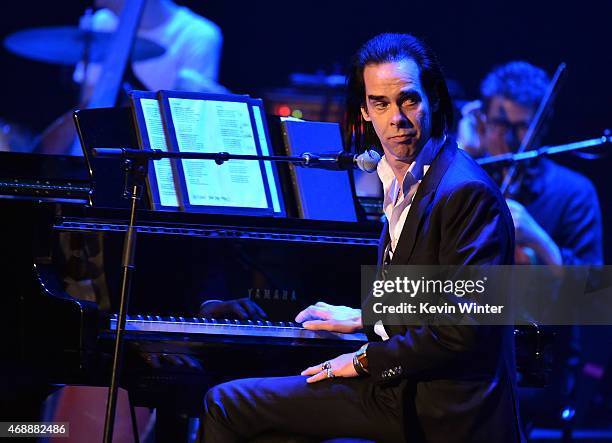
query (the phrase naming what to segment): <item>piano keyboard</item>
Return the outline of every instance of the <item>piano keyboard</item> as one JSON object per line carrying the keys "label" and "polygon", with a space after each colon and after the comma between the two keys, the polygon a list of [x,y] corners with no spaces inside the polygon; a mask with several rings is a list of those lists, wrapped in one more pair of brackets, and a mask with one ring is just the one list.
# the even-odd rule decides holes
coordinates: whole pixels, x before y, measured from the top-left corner
{"label": "piano keyboard", "polygon": [[[314,331],[305,329],[295,322],[280,322],[241,320],[222,320],[193,317],[168,317],[145,315],[133,315],[127,317],[126,326],[126,331],[139,331],[190,334],[200,334],[263,337],[275,337],[309,339],[342,340],[367,342],[366,334],[360,333],[347,334],[325,331]],[[110,317],[110,330],[116,330],[118,315],[113,313]]]}

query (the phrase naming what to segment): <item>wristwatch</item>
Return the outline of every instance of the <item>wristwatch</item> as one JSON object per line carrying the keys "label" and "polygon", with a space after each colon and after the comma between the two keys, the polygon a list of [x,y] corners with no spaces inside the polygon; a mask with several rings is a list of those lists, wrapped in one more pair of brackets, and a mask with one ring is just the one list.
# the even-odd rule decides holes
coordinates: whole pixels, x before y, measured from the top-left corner
{"label": "wristwatch", "polygon": [[368,367],[367,348],[368,344],[366,342],[354,355],[353,360],[353,364],[354,368],[359,375],[368,375],[369,373]]}

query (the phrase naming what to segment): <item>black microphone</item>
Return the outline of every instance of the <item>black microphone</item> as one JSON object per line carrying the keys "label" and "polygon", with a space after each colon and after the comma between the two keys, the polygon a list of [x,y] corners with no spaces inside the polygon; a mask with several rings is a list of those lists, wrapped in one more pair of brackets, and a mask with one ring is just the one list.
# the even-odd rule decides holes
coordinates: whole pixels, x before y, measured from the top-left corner
{"label": "black microphone", "polygon": [[332,170],[345,170],[358,169],[370,173],[376,171],[377,165],[381,158],[379,154],[373,150],[368,150],[358,155],[353,153],[342,151],[331,153],[311,153],[307,152],[302,154],[303,161],[299,165],[305,167]]}

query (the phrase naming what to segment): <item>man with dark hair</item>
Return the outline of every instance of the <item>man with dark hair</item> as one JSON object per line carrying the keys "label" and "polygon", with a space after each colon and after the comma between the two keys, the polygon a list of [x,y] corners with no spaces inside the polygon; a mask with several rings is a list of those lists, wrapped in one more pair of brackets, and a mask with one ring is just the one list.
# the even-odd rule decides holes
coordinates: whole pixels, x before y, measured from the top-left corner
{"label": "man with dark hair", "polygon": [[[370,341],[357,351],[308,368],[299,376],[238,380],[220,385],[210,390],[206,396],[203,429],[205,443],[241,441],[272,431],[303,435],[313,438],[355,437],[387,442],[411,441],[462,442],[521,442],[516,402],[512,331],[510,327],[456,326],[391,326],[383,323],[363,324],[361,310],[319,302],[299,313],[296,318],[305,328],[349,333],[364,329]],[[445,135],[452,116],[452,109],[445,81],[435,56],[421,41],[411,35],[383,34],[368,41],[356,55],[348,82],[349,126],[359,148],[375,142],[385,153],[377,169],[385,191],[384,209],[387,219],[381,240],[379,265],[484,265],[511,264],[514,245],[510,214],[496,186],[484,172]]]}
{"label": "man with dark hair", "polygon": [[[517,246],[515,258],[517,263],[562,265],[603,264],[601,216],[596,191],[590,181],[583,176],[548,159],[543,158],[523,167],[520,186],[514,188],[507,202],[514,220]],[[464,120],[460,131],[459,142],[467,140],[464,147],[474,156],[497,155],[516,151],[523,139],[550,82],[548,76],[543,70],[524,61],[514,61],[497,67],[486,76],[481,85],[481,102]],[[498,182],[503,178],[503,171],[496,171]]]}
{"label": "man with dark hair", "polygon": [[[601,213],[595,188],[587,178],[546,158],[521,165],[519,186],[513,186],[507,201],[514,221],[516,241],[515,260],[517,264],[578,265],[601,265],[603,261]],[[524,61],[514,61],[494,68],[481,83],[481,102],[473,105],[460,124],[459,140],[473,156],[496,155],[516,151],[523,139],[548,86],[550,80],[545,71]],[[549,388],[542,390],[522,390],[521,405],[528,428],[533,423],[549,426],[571,427],[567,419],[561,417],[561,411],[573,406],[580,364],[580,335],[577,327],[560,327],[555,329],[556,336],[553,352],[555,362]],[[492,170],[492,175],[499,183],[503,178],[504,170]]]}

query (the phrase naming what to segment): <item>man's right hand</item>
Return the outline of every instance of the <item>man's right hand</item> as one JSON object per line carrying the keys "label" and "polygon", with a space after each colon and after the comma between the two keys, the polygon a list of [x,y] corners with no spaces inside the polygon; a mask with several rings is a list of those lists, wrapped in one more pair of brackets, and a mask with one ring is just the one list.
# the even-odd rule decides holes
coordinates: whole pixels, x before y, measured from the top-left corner
{"label": "man's right hand", "polygon": [[305,329],[314,330],[322,330],[345,333],[353,333],[363,329],[361,314],[361,310],[343,306],[335,306],[322,302],[318,302],[314,305],[312,305],[302,311],[296,316],[295,321],[302,324]]}

